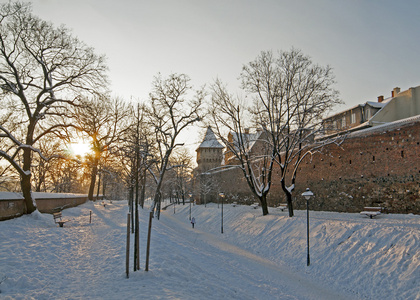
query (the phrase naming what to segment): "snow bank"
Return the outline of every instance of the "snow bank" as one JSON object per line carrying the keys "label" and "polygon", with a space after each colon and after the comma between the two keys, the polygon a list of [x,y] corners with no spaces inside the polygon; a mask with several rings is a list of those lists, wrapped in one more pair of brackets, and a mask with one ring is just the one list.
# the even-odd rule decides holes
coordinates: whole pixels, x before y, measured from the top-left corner
{"label": "snow bank", "polygon": [[[418,286],[420,275],[419,250],[420,218],[414,215],[381,215],[376,220],[355,214],[323,212],[310,212],[310,245],[311,265],[306,267],[306,211],[295,211],[296,217],[288,218],[287,213],[271,209],[268,216],[261,216],[261,211],[249,207],[224,205],[224,234],[221,234],[221,211],[216,204],[192,206],[192,215],[196,220],[196,228],[192,229],[189,220],[189,205],[176,205],[174,214],[172,206],[163,212],[160,220],[153,219],[150,271],[144,272],[145,251],[148,217],[148,207],[141,211],[141,227],[140,240],[141,271],[131,272],[129,280],[125,278],[125,243],[127,208],[125,202],[114,201],[105,207],[98,202],[91,202],[63,211],[63,217],[70,220],[62,229],[55,224],[51,215],[37,212],[16,219],[0,222],[0,299],[11,299],[254,299],[420,299]],[[93,222],[88,224],[91,210]]]}

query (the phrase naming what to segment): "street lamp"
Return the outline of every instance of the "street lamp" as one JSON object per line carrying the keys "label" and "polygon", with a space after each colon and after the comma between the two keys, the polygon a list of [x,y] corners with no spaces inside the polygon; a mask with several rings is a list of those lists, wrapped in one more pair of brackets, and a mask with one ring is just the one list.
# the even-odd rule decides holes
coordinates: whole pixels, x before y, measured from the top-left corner
{"label": "street lamp", "polygon": [[311,189],[307,188],[306,191],[301,195],[305,197],[307,206],[307,266],[311,265],[310,264],[309,244],[309,202],[310,198],[314,195],[310,190]]}
{"label": "street lamp", "polygon": [[223,192],[220,192],[219,195],[221,198],[221,232],[223,235],[223,200],[224,196],[225,196]]}
{"label": "street lamp", "polygon": [[189,220],[191,220],[191,205],[192,197],[192,193],[189,193],[190,200],[189,213]]}

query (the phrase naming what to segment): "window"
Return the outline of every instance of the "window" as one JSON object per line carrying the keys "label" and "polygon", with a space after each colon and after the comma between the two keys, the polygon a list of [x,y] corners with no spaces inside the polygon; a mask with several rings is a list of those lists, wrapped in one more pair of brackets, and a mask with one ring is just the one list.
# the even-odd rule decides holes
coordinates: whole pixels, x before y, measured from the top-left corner
{"label": "window", "polygon": [[351,124],[357,123],[356,122],[356,115],[357,114],[353,113],[351,115]]}
{"label": "window", "polygon": [[341,126],[342,128],[346,127],[346,120],[344,116],[341,121]]}

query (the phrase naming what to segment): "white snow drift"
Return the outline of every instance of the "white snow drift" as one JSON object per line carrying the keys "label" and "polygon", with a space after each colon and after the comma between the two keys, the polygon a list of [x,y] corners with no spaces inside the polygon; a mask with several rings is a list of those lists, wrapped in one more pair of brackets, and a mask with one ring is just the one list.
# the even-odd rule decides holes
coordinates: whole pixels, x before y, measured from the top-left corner
{"label": "white snow drift", "polygon": [[[217,204],[192,206],[192,215],[197,220],[196,228],[192,230],[189,220],[189,204],[169,208],[162,214],[160,220],[153,219],[150,272],[144,271],[148,210],[141,211],[141,270],[130,274],[129,280],[125,276],[125,244],[127,203],[114,201],[105,207],[98,202],[90,202],[78,207],[64,210],[62,215],[71,220],[62,229],[55,224],[51,215],[36,212],[31,215],[11,220],[0,222],[0,299],[291,299],[420,299],[419,284],[420,273],[419,252],[420,218],[416,215],[382,215],[373,220],[356,214],[323,212],[310,212],[310,247],[311,265],[306,267],[306,211],[296,211],[296,217],[288,218],[287,213],[270,209],[270,215],[262,216],[261,211],[252,209],[248,206],[224,206],[224,233],[221,235],[221,214]],[[93,211],[93,223],[89,224],[89,210]]]}

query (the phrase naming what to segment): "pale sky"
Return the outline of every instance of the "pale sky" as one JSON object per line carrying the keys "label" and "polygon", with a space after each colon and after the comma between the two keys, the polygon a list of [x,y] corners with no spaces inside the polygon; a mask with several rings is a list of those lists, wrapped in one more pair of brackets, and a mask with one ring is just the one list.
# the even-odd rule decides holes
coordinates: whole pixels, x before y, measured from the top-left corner
{"label": "pale sky", "polygon": [[[187,0],[33,0],[33,10],[36,15],[57,25],[64,24],[86,44],[95,48],[96,52],[107,56],[112,93],[128,100],[132,98],[146,100],[151,89],[151,82],[156,74],[184,73],[190,76],[195,87],[212,83],[215,78],[220,78],[234,91],[239,85],[238,77],[243,65],[255,59],[262,50],[289,50],[294,47],[299,49],[316,63],[333,67],[337,83],[335,88],[340,91],[342,100],[346,103],[340,110],[368,101],[377,101],[377,96],[382,95],[389,97],[393,88],[398,86],[403,90],[420,85],[420,0],[398,1],[392,0],[303,0],[215,0],[209,1]],[[204,136],[204,131],[200,130],[203,135],[190,142],[194,148]]]}

